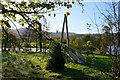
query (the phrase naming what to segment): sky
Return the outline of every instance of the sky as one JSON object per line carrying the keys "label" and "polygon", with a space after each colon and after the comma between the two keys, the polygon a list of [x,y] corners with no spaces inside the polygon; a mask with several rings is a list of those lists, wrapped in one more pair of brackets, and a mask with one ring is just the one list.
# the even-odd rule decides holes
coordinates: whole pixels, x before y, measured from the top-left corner
{"label": "sky", "polygon": [[[106,4],[104,4],[106,3],[102,1],[101,3],[101,0],[85,0],[82,2],[84,6],[83,7],[77,2],[74,4],[73,4],[72,8],[68,9],[64,7],[57,7],[61,9],[59,9],[51,13],[54,13],[52,14],[56,13],[56,17],[52,16],[48,16],[46,15],[47,22],[51,25],[49,25],[50,27],[50,32],[56,32],[57,29],[60,33],[62,31],[64,16],[65,12],[69,12],[71,14],[67,17],[68,23],[68,30],[69,32],[73,32],[79,34],[84,34],[88,33],[92,34],[94,33],[98,33],[98,30],[96,26],[95,27],[95,23],[99,26],[98,29],[99,27],[99,32],[102,33],[102,25],[107,24],[104,21],[105,18],[104,18],[99,11],[100,10],[102,12],[107,15],[106,11],[104,10],[108,9],[109,11],[110,7]],[[88,27],[87,23],[91,24],[91,30],[86,29],[88,28]],[[16,24],[18,28],[22,28],[21,27],[18,23],[14,23]],[[104,0],[107,2],[112,2],[109,0]],[[12,25],[11,22],[10,24]],[[65,29],[64,31],[66,31]],[[99,7],[99,10],[98,9]]]}
{"label": "sky", "polygon": [[[57,14],[56,17],[50,16],[52,17],[47,17],[47,19],[50,24],[50,31],[52,32],[56,32],[57,29],[60,33],[61,31],[63,26],[64,14],[65,12],[69,12],[71,14],[67,17],[68,21],[68,31],[71,32],[77,33],[79,34],[92,33],[90,34],[97,33],[98,33],[97,27],[95,26],[95,22],[99,27],[99,32],[102,33],[101,28],[102,30],[102,25],[106,24],[105,23],[104,20],[105,18],[101,14],[98,9],[99,8],[101,12],[105,13],[103,14],[108,14],[105,11],[105,9],[108,9],[109,10],[108,4],[107,6],[104,2],[83,2],[83,8],[82,10],[82,6],[77,3],[75,3],[71,9],[68,9],[64,7],[59,10],[58,9],[55,13]],[[91,25],[91,30],[90,30],[86,29],[89,27],[88,26],[86,23],[92,24]],[[66,31],[65,29],[64,31]]]}

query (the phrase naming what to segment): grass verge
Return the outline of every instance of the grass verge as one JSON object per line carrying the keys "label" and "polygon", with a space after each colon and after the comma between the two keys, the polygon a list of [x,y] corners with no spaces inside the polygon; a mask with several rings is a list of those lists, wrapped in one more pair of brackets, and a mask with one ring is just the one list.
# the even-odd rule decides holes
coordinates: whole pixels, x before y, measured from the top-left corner
{"label": "grass verge", "polygon": [[101,77],[101,72],[99,70],[95,69],[94,68],[89,66],[85,66],[83,65],[70,62],[69,63],[67,62],[65,63],[65,67],[63,69],[59,70],[46,70],[45,68],[47,61],[48,60],[50,56],[46,53],[47,54],[43,53],[31,53],[31,54],[20,52],[3,52],[2,55],[2,77],[5,78],[51,78],[49,79],[54,78],[66,78],[70,79],[77,78],[85,78],[83,79],[88,78],[86,79],[91,78],[97,78]]}

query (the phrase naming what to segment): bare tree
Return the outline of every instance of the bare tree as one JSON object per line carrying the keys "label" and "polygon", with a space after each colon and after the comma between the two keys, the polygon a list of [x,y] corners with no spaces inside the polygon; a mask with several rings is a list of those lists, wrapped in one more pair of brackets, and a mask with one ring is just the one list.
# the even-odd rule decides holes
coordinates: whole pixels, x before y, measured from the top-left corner
{"label": "bare tree", "polygon": [[[111,60],[112,58],[112,65],[111,70],[112,76],[109,75],[109,76],[115,79],[116,79],[120,78],[120,50],[119,52],[120,44],[120,1],[118,2],[113,2],[105,4],[108,5],[111,7],[110,10],[106,9],[106,12],[109,14],[107,15],[104,13],[97,7],[99,11],[105,18],[105,20],[107,24],[105,25],[107,25],[107,29],[109,29],[109,36],[110,34],[112,39],[108,39],[111,40],[110,43],[110,49],[108,51],[109,54],[113,54],[109,56],[110,58]],[[112,46],[115,48],[111,49],[111,47]],[[106,74],[108,75],[107,73]]]}

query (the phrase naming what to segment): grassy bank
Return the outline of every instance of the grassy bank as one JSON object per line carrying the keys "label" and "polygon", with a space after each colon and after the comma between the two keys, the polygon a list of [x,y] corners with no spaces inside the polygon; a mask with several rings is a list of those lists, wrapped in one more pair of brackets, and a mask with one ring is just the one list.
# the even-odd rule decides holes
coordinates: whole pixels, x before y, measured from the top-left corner
{"label": "grassy bank", "polygon": [[[45,68],[47,61],[48,60],[50,56],[46,53],[47,54],[43,53],[31,53],[31,54],[19,52],[15,53],[16,52],[3,52],[2,55],[2,77],[5,78],[25,78],[23,77],[30,78],[70,78],[68,79],[73,78],[97,78],[101,77],[101,71],[100,73],[99,69],[91,67],[92,66],[85,66],[83,65],[70,62],[68,64],[66,61],[65,67],[63,69],[59,70],[46,70]],[[102,77],[106,76],[103,73]],[[88,61],[90,61],[89,59]]]}
{"label": "grassy bank", "polygon": [[110,75],[113,75],[111,73],[112,61],[108,55],[103,55],[105,54],[101,55],[103,54],[89,54],[89,56],[86,55],[88,54],[82,54],[87,58],[86,62],[87,61],[86,63],[91,66],[98,70],[102,70],[101,71]]}

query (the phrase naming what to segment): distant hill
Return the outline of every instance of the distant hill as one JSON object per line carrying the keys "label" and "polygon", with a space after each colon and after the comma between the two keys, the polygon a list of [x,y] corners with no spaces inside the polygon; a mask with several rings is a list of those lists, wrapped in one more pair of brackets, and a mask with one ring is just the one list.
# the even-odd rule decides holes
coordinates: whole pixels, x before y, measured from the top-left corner
{"label": "distant hill", "polygon": [[[69,32],[69,36],[74,35],[76,35],[76,37],[80,38],[85,35],[90,35],[88,34],[78,34],[73,32]],[[23,34],[21,33],[23,33],[28,29],[24,28],[20,28],[18,29],[21,35]],[[10,32],[13,31],[11,32],[16,33],[16,36],[19,37],[19,35],[16,30],[17,29],[11,29]],[[90,34],[93,35],[95,37],[101,37],[101,34]],[[50,32],[50,36],[55,36],[57,34],[54,32]],[[61,32],[58,32],[58,35],[61,36]],[[66,32],[64,32],[64,37],[66,34]]]}
{"label": "distant hill", "polygon": [[[90,35],[88,34],[76,34],[76,37],[80,38],[85,35]],[[92,35],[95,37],[101,37],[101,34],[89,34]]]}
{"label": "distant hill", "polygon": [[[50,32],[50,36],[55,36],[57,34],[54,32]],[[76,35],[76,33],[70,32],[69,31],[69,36],[74,35]],[[63,32],[58,32],[58,35],[61,36],[61,33]],[[64,32],[64,37],[66,34],[66,32]]]}
{"label": "distant hill", "polygon": [[[20,28],[18,29],[20,33],[24,32],[26,29],[27,28]],[[13,33],[17,33],[16,29],[11,29],[10,31],[15,32]]]}
{"label": "distant hill", "polygon": [[[23,34],[21,33],[23,33],[28,29],[24,28],[20,28],[18,29],[21,35]],[[16,33],[16,37],[19,37],[19,35],[16,29],[11,29],[10,32]]]}

